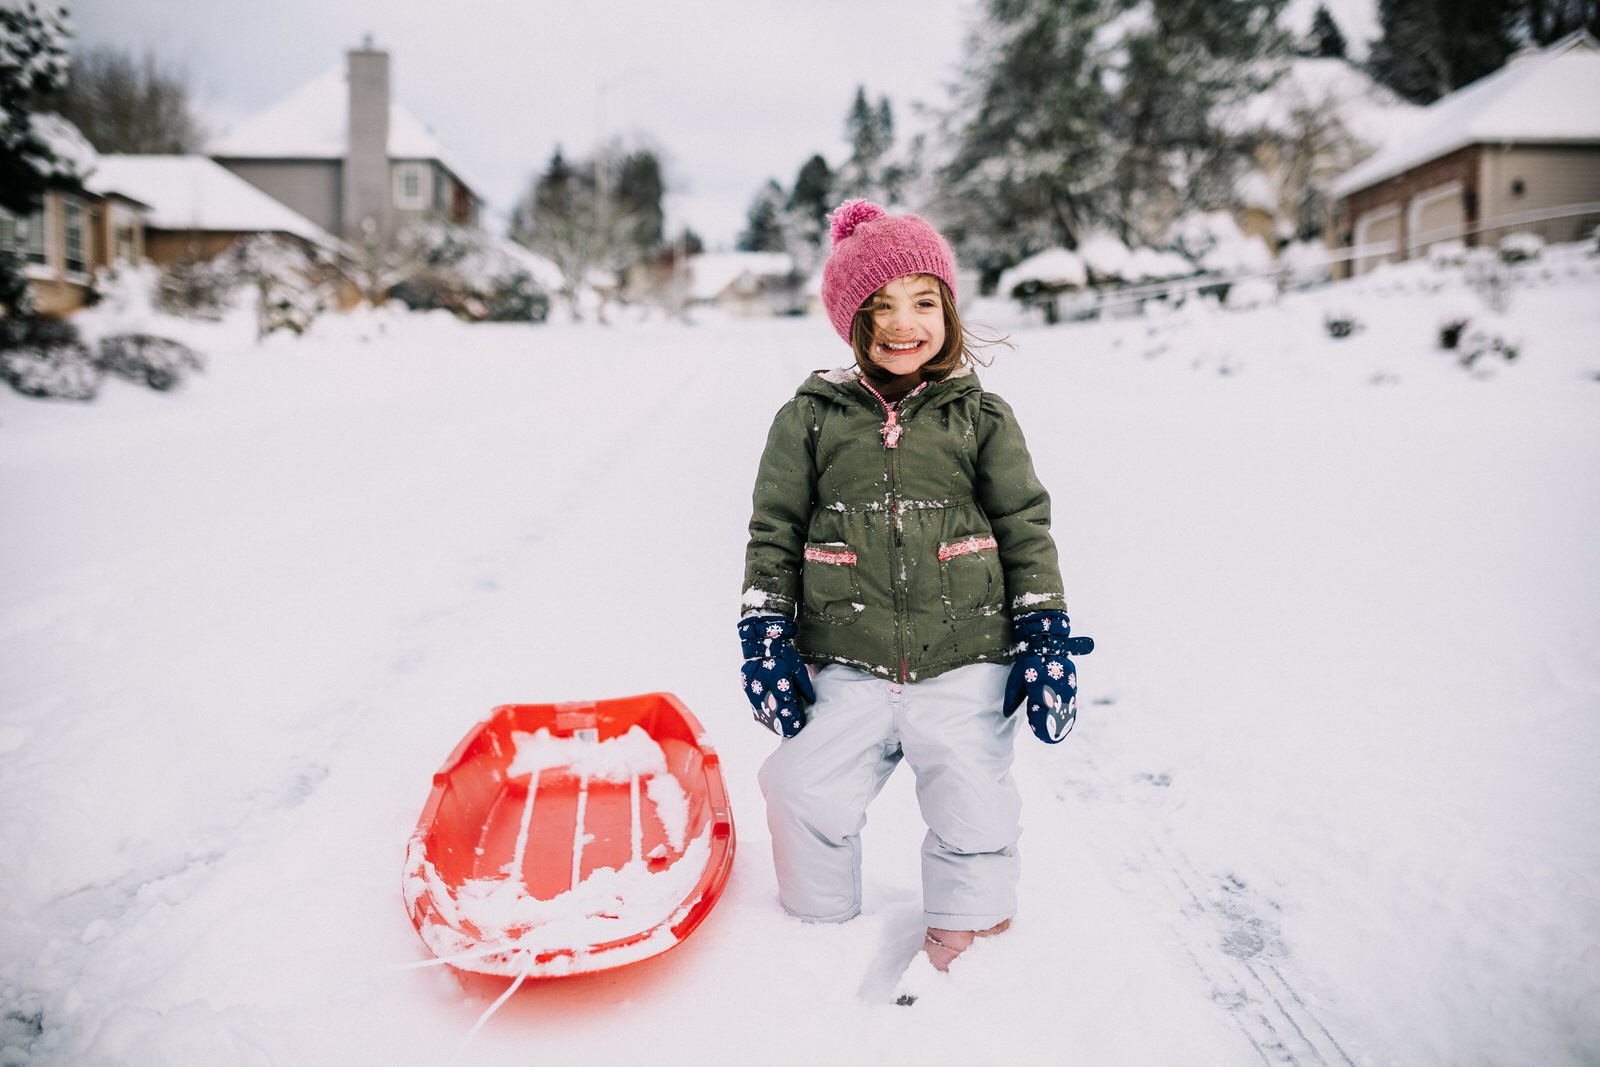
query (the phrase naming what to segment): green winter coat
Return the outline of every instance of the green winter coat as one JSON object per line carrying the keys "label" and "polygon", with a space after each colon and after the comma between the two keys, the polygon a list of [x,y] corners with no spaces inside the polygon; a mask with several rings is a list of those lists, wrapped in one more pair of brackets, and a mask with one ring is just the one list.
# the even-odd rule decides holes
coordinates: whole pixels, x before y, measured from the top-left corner
{"label": "green winter coat", "polygon": [[884,446],[885,409],[851,370],[812,374],[778,413],[768,436],[754,491],[742,610],[789,615],[797,620],[796,646],[806,661],[842,663],[905,683],[977,662],[1008,660],[1013,653],[1011,614],[1065,607],[1056,549],[1049,532],[1050,506],[1010,407],[965,370],[904,400],[897,418],[903,432],[895,449]]}

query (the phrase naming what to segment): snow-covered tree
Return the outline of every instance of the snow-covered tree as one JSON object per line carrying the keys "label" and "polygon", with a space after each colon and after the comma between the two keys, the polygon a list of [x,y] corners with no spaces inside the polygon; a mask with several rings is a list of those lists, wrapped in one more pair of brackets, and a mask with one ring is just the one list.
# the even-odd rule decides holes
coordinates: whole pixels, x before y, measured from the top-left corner
{"label": "snow-covered tree", "polygon": [[[60,89],[66,77],[68,29],[64,12],[52,8],[42,9],[31,0],[24,3],[8,0],[0,6],[0,210],[21,218],[37,210],[57,164],[48,138],[34,121],[34,100],[40,96]],[[15,314],[26,306],[27,294],[19,256],[10,247],[0,247],[0,310]]]}
{"label": "snow-covered tree", "polygon": [[1278,25],[1281,0],[985,0],[952,108],[945,114],[945,133],[952,146],[943,166],[938,212],[967,257],[992,279],[1001,268],[1035,251],[1056,246],[1073,249],[1090,228],[1107,228],[1128,244],[1149,244],[1183,213],[1228,204],[1238,176],[1247,166],[1253,144],[1225,121],[1232,107],[1270,84],[1277,72],[1271,58],[1286,55],[1289,45]]}
{"label": "snow-covered tree", "polygon": [[562,294],[575,318],[581,316],[580,293],[605,278],[601,288],[615,288],[622,273],[662,251],[662,196],[664,188],[658,157],[646,147],[628,152],[613,144],[606,149],[607,162],[601,167],[591,160],[569,163],[558,147],[543,173],[536,178],[512,214],[511,239],[553,261],[563,276]]}
{"label": "snow-covered tree", "polygon": [[1034,252],[1056,246],[1074,249],[1111,180],[1114,89],[1101,33],[1111,21],[1112,6],[1103,0],[984,0],[981,20],[970,38],[953,104],[943,118],[948,157],[940,168],[941,188],[935,212],[966,260],[992,281],[1002,269]]}
{"label": "snow-covered tree", "polygon": [[186,153],[199,151],[205,132],[193,109],[190,90],[183,76],[163,66],[151,52],[139,60],[122,50],[110,47],[93,47],[74,53],[65,87],[50,100],[53,108],[80,130],[100,153]]}
{"label": "snow-covered tree", "polygon": [[236,243],[217,265],[238,285],[246,285],[254,292],[257,320],[257,338],[261,339],[281,329],[301,335],[327,307],[328,294],[322,280],[323,268],[300,244],[272,234],[256,234]]}

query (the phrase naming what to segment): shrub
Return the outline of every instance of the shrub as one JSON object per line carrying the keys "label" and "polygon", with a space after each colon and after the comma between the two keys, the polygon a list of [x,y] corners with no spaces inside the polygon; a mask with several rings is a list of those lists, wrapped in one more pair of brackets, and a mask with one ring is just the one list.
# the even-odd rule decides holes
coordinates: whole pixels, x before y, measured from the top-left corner
{"label": "shrub", "polygon": [[119,334],[102,339],[98,346],[97,362],[104,371],[135,382],[141,382],[158,391],[165,391],[176,385],[190,372],[205,369],[201,357],[190,348],[172,339],[144,334]]}
{"label": "shrub", "polygon": [[1340,339],[1351,336],[1360,326],[1360,322],[1351,310],[1341,308],[1327,310],[1324,315],[1324,327],[1331,338]]}
{"label": "shrub", "polygon": [[220,319],[231,303],[231,294],[236,279],[214,262],[192,257],[184,257],[163,270],[157,281],[153,297],[154,306],[161,312],[175,316],[213,321]]}
{"label": "shrub", "polygon": [[1515,361],[1519,355],[1519,343],[1480,327],[1468,331],[1460,342],[1458,360],[1462,367],[1470,369],[1481,360],[1487,357],[1498,357],[1509,363]]}
{"label": "shrub", "polygon": [[0,320],[0,376],[18,392],[31,397],[88,401],[97,395],[103,373],[90,357],[72,324],[49,318],[31,317]]}
{"label": "shrub", "polygon": [[1439,326],[1438,341],[1439,347],[1445,350],[1452,350],[1456,349],[1469,322],[1466,317],[1456,316],[1451,316],[1444,319]]}
{"label": "shrub", "polygon": [[1526,232],[1510,233],[1499,242],[1498,250],[1501,261],[1509,264],[1529,261],[1538,259],[1542,253],[1545,243],[1544,239],[1537,234]]}
{"label": "shrub", "polygon": [[467,321],[543,321],[549,312],[550,298],[534,277],[502,243],[480,229],[434,221],[414,224],[401,233],[398,242],[400,258],[407,265],[403,277],[389,289],[388,296],[415,310],[444,309]]}

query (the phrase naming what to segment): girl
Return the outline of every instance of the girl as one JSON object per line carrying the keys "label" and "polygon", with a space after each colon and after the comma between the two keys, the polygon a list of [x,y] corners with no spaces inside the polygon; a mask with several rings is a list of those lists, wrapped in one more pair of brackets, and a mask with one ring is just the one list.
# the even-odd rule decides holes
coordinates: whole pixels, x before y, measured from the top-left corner
{"label": "girl", "polygon": [[1045,493],[1011,410],[972,374],[973,345],[956,312],[954,259],[946,240],[918,216],[889,216],[879,205],[856,199],[834,212],[821,296],[833,326],[855,353],[853,368],[812,374],[776,416],[760,463],[747,554],[741,623],[745,687],[757,719],[785,738],[760,770],[782,906],[795,917],[828,923],[849,920],[861,910],[860,835],[868,806],[902,758],[912,767],[927,833],[921,853],[927,955],[941,971],[978,936],[1003,932],[1016,909],[1020,798],[1011,774],[1016,707],[1026,697],[1029,726],[1047,743],[1062,740],[1075,719],[1075,674],[1067,653],[1088,653],[1091,640],[1071,637]]}

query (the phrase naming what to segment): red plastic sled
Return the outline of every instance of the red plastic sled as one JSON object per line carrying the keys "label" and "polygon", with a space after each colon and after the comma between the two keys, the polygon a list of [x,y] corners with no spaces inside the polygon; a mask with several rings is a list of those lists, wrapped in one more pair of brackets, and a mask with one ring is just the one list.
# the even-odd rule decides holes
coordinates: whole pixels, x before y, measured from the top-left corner
{"label": "red plastic sled", "polygon": [[651,958],[679,944],[704,920],[725,886],[734,856],[734,830],[720,763],[699,722],[673,694],[659,693],[591,703],[501,706],[469,732],[439,771],[408,849],[403,889],[407,908],[424,943],[443,961],[464,971],[539,978],[600,971]]}

